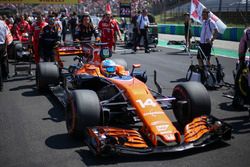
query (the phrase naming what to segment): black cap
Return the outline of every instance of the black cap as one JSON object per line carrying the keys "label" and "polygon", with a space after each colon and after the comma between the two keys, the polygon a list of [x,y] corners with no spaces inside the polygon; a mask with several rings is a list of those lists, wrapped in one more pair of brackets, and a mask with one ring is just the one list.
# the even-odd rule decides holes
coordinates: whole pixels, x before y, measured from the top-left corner
{"label": "black cap", "polygon": [[204,8],[202,12],[205,13],[209,13],[210,11],[206,8]]}

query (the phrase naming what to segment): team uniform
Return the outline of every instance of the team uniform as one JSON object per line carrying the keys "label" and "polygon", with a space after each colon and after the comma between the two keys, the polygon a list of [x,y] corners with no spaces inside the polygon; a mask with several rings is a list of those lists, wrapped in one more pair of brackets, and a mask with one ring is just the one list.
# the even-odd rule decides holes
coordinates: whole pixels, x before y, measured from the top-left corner
{"label": "team uniform", "polygon": [[47,23],[43,21],[41,22],[35,22],[31,27],[31,31],[33,34],[33,45],[35,57],[35,63],[38,64],[40,60],[38,45],[39,47],[39,36],[42,30],[47,24]]}
{"label": "team uniform", "polygon": [[103,42],[107,42],[108,44],[109,49],[112,50],[112,47],[115,43],[115,32],[120,30],[119,29],[117,22],[113,20],[108,21],[102,20],[99,22],[98,29],[101,30],[101,41]]}
{"label": "team uniform", "polygon": [[58,28],[54,25],[55,26],[46,25],[43,29],[40,35],[39,40],[39,52],[43,58],[45,62],[51,61],[52,63],[55,59],[55,54],[54,49],[59,42],[60,42],[61,38],[59,34]]}
{"label": "team uniform", "polygon": [[22,41],[23,38],[22,37],[23,34],[25,33],[29,34],[30,32],[30,26],[28,22],[24,20],[21,20],[17,25],[18,39]]}

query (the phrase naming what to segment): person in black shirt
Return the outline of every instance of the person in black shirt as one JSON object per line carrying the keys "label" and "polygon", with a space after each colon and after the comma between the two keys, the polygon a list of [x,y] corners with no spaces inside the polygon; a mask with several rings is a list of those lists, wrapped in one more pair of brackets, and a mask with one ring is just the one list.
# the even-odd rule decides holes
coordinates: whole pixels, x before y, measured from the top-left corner
{"label": "person in black shirt", "polygon": [[99,36],[99,32],[98,31],[93,25],[91,21],[91,19],[89,15],[88,14],[84,14],[82,17],[80,24],[76,27],[76,31],[75,35],[76,41],[79,41],[88,43],[90,42],[93,35],[95,36],[97,42],[98,41],[100,40]]}
{"label": "person in black shirt", "polygon": [[49,62],[49,61],[53,62],[55,59],[55,47],[60,43],[61,39],[58,28],[55,24],[55,19],[53,16],[49,16],[48,19],[48,25],[43,28],[40,35],[39,40],[39,51],[41,56],[44,60],[45,62]]}
{"label": "person in black shirt", "polygon": [[184,23],[185,39],[186,49],[184,50],[188,49],[188,50],[190,49],[190,45],[192,36],[191,29],[191,24],[190,15],[189,13],[185,13],[184,16]]}
{"label": "person in black shirt", "polygon": [[137,41],[138,32],[137,27],[138,26],[137,22],[137,18],[140,16],[141,12],[140,10],[136,12],[138,13],[136,15],[132,17],[131,22],[131,23],[133,26],[133,38],[132,41],[133,39],[133,43],[134,45]]}
{"label": "person in black shirt", "polygon": [[64,43],[66,39],[66,37],[68,26],[68,22],[67,18],[64,14],[61,16],[62,28],[62,39]]}
{"label": "person in black shirt", "polygon": [[71,31],[73,41],[75,41],[75,33],[76,27],[78,23],[78,17],[76,13],[74,12],[73,11],[73,16],[72,14],[70,21],[69,19],[69,24]]}

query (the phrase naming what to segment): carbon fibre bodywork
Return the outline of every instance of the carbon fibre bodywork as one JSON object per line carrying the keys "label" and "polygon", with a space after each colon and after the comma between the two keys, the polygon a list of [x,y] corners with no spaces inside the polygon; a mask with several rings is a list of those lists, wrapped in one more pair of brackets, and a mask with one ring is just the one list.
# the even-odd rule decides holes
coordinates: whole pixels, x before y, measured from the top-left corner
{"label": "carbon fibre bodywork", "polygon": [[[204,86],[197,82],[191,82],[179,84],[174,88],[172,96],[166,96],[161,93],[161,89],[157,81],[155,71],[155,83],[158,88],[158,92],[151,89],[145,84],[145,73],[134,73],[135,69],[141,66],[135,63],[130,73],[123,65],[117,64],[116,69],[116,74],[108,77],[102,74],[100,68],[100,63],[83,62],[83,58],[78,57],[79,63],[75,65],[71,65],[66,73],[61,72],[66,68],[62,68],[57,64],[53,64],[54,67],[61,68],[60,76],[57,78],[61,81],[55,86],[48,85],[54,94],[64,106],[66,111],[66,122],[68,133],[73,136],[83,136],[86,143],[91,151],[97,155],[107,155],[115,153],[122,154],[148,154],[170,152],[176,152],[203,147],[220,140],[229,140],[231,137],[231,127],[224,122],[210,115],[211,109],[211,105],[210,98]],[[49,70],[43,70],[40,65],[40,74],[36,76],[43,79],[50,74]],[[173,110],[177,120],[177,122],[170,119],[165,111]],[[42,74],[41,71],[46,71],[46,75]]]}

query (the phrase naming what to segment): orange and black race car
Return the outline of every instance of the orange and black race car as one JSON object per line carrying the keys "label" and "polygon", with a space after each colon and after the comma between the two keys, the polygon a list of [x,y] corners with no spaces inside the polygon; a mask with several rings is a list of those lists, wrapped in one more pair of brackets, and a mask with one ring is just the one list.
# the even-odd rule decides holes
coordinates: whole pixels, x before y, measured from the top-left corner
{"label": "orange and black race car", "polygon": [[[145,83],[147,79],[145,73],[136,72],[140,65],[134,64],[131,72],[128,71],[124,60],[114,60],[116,63],[116,74],[111,77],[107,77],[102,74],[100,69],[100,65],[85,60],[84,56],[78,56],[74,59],[79,61],[76,65],[72,65],[68,68],[62,67],[56,63],[40,63],[37,67],[36,77],[38,89],[42,91],[49,88],[64,106],[66,111],[66,124],[68,132],[71,136],[83,137],[85,142],[93,153],[97,155],[107,155],[115,153],[124,154],[147,154],[184,151],[185,150],[203,147],[220,140],[229,140],[231,137],[231,127],[224,122],[210,115],[211,109],[211,105],[210,98],[204,86],[197,82],[188,82],[179,84],[174,88],[171,96],[162,95],[160,87],[156,80],[156,72],[155,75],[155,83],[158,91],[151,90]],[[111,56],[107,51],[100,51],[97,55],[104,59]],[[177,122],[170,119],[166,113],[171,110],[174,112]]]}

